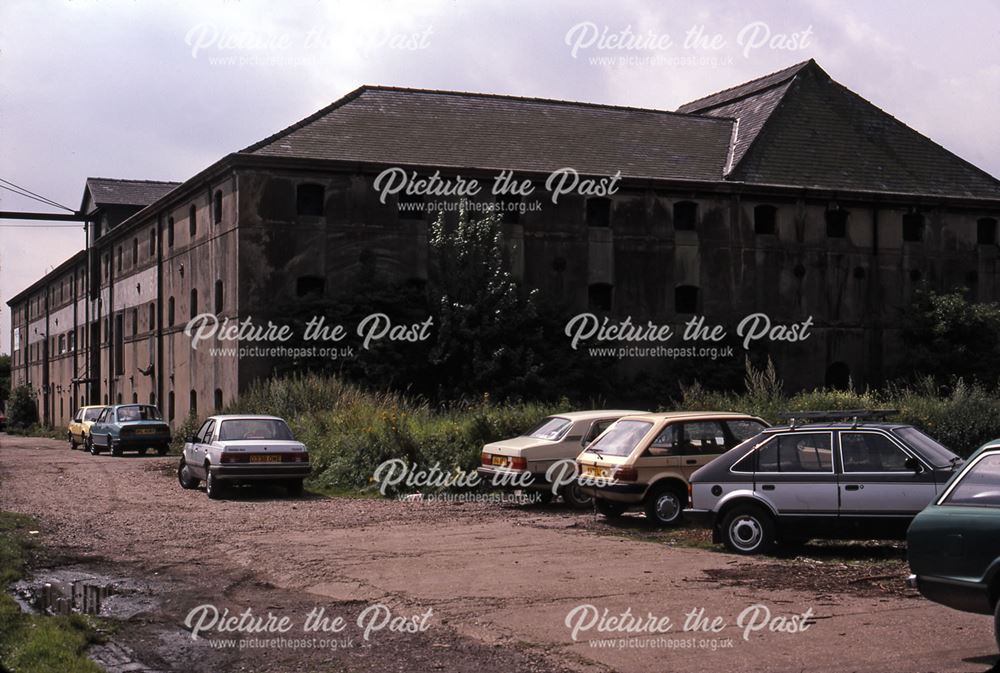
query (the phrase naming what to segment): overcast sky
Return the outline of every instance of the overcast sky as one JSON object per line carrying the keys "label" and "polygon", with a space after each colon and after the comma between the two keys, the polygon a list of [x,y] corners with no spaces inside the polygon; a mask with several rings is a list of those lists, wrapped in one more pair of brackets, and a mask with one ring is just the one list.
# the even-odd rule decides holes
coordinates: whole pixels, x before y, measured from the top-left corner
{"label": "overcast sky", "polygon": [[[593,2],[565,0],[293,2],[149,2],[1,0],[0,5],[0,177],[78,209],[86,176],[182,181],[227,154],[283,128],[365,83],[511,94],[664,109],[814,57],[832,77],[942,145],[994,175],[1000,175],[1000,55],[1000,2],[984,0],[961,3],[908,2],[756,1],[711,2],[624,0]],[[0,220],[0,354],[11,348],[7,300],[84,246],[81,228],[17,227]],[[614,35],[626,30],[655,41],[648,50],[599,49],[593,30]],[[46,210],[42,205],[0,190],[0,210]],[[629,64],[609,65],[594,60],[625,55],[638,57]],[[685,39],[696,35],[703,40],[685,48]]]}

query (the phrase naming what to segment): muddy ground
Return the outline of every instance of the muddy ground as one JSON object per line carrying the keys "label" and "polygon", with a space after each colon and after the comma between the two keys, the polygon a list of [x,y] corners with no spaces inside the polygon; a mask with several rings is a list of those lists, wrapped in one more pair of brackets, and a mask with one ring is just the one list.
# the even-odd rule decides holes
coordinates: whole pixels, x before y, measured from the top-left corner
{"label": "muddy ground", "polygon": [[[248,490],[225,502],[209,501],[202,490],[184,491],[176,485],[173,458],[88,456],[53,440],[0,436],[0,510],[32,514],[39,522],[39,541],[49,550],[35,573],[43,580],[54,573],[102,580],[119,594],[105,601],[109,641],[94,654],[109,670],[302,672],[309,671],[623,671],[986,671],[996,661],[991,619],[934,606],[901,585],[906,572],[903,548],[897,544],[809,544],[766,559],[747,559],[720,552],[700,529],[655,530],[636,514],[614,523],[556,506],[479,503],[414,502],[310,496],[290,500],[279,488]],[[290,632],[239,637],[210,630],[195,639],[184,622],[192,610],[207,603],[218,609],[289,618]],[[613,616],[625,612],[671,618],[672,629],[655,637],[581,629],[574,640],[566,615],[588,614],[586,606]],[[425,624],[420,633],[375,631],[366,642],[354,620],[372,605],[383,605],[407,624]],[[335,633],[304,632],[301,625],[309,611],[344,618],[345,630]],[[767,608],[773,618],[759,630],[747,631],[739,625]],[[683,630],[685,616],[700,609],[702,631]],[[789,634],[797,616],[806,614],[805,628]],[[713,633],[705,624],[717,617],[721,623]]]}

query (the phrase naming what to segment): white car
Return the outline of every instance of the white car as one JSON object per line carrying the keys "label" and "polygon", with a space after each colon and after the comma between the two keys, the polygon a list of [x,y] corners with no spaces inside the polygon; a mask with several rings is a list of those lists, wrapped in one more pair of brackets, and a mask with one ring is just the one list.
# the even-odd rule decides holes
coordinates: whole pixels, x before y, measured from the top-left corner
{"label": "white car", "polygon": [[284,484],[291,495],[301,495],[304,478],[310,475],[309,457],[305,445],[295,440],[290,429],[283,419],[271,416],[218,415],[208,418],[197,433],[186,440],[178,468],[178,481],[183,489],[196,489],[201,481],[205,481],[207,496],[212,499],[223,498],[229,485],[240,482],[273,481]]}
{"label": "white car", "polygon": [[[527,489],[539,492],[544,503],[553,499],[552,485],[547,478],[547,471],[558,461],[573,461],[582,450],[612,424],[623,416],[646,413],[632,410],[593,410],[559,414],[547,417],[531,430],[521,436],[484,445],[481,457],[481,465],[477,472],[489,483],[500,487],[523,486],[523,482],[531,482]],[[592,498],[581,491],[579,484],[575,479],[558,490],[564,501],[573,507],[584,508],[592,505]]]}

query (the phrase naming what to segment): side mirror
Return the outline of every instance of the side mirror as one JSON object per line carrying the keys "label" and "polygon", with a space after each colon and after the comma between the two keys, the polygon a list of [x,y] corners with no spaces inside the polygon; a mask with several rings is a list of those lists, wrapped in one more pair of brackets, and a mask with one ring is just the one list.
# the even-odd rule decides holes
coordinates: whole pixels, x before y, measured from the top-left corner
{"label": "side mirror", "polygon": [[916,473],[921,473],[923,470],[923,465],[915,458],[911,457],[906,460],[904,464],[906,468],[912,470]]}

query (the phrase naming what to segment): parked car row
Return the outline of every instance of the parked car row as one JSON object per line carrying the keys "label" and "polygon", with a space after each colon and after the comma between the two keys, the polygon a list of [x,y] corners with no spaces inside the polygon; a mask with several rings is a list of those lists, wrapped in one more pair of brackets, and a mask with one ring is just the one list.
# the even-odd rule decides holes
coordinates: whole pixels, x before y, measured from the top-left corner
{"label": "parked car row", "polygon": [[94,456],[108,450],[113,456],[121,456],[126,451],[136,451],[143,455],[151,448],[161,455],[166,455],[171,439],[170,430],[156,406],[145,404],[124,404],[107,406],[85,406],[80,408],[67,428],[67,437],[71,450],[82,446]]}

